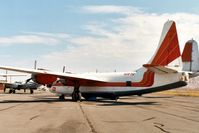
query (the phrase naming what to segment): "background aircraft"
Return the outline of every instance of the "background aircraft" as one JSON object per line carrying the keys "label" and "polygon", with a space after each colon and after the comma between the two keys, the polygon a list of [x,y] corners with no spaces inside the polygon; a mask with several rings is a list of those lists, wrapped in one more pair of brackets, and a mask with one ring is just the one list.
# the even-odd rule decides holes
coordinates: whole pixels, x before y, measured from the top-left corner
{"label": "background aircraft", "polygon": [[33,94],[34,93],[34,89],[35,91],[40,85],[38,83],[32,82],[28,82],[24,83],[20,82],[17,82],[13,83],[3,83],[5,84],[4,93],[8,87],[9,89],[9,93],[15,93],[17,89],[18,90],[19,90],[23,89],[24,91],[25,93],[27,89],[30,90],[30,94]]}
{"label": "background aircraft", "polygon": [[[46,84],[52,87],[51,88],[50,91],[60,95],[59,98],[63,100],[66,95],[72,96],[72,100],[76,101],[81,100],[81,96],[87,99],[94,97],[101,97],[113,99],[116,99],[121,96],[136,95],[141,95],[149,93],[173,89],[187,85],[189,78],[193,77],[198,75],[199,67],[199,62],[197,61],[199,57],[198,49],[192,50],[197,44],[194,40],[190,40],[186,45],[182,56],[181,56],[176,28],[176,25],[174,21],[167,21],[164,25],[160,39],[158,47],[154,55],[148,63],[143,65],[142,67],[136,70],[136,72],[125,72],[103,73],[88,73],[80,74],[64,73],[41,70],[30,69],[20,68],[5,66],[0,66],[0,69],[5,69],[19,72],[23,72],[32,74],[32,80],[40,84]],[[132,58],[133,62],[133,56],[128,58]],[[183,61],[183,66],[181,62],[181,61]]]}
{"label": "background aircraft", "polygon": [[11,77],[25,76],[29,76],[26,74],[8,74],[7,71],[6,69],[6,74],[0,74],[0,77],[5,77],[5,80],[0,81],[4,84],[4,94],[6,91],[6,89],[9,89],[9,93],[15,93],[17,89],[18,90],[19,90],[23,89],[25,93],[27,89],[31,91],[30,92],[32,95],[34,92],[34,90],[38,89],[38,88],[46,90],[47,89],[43,87],[45,86],[39,85],[39,84],[32,81],[29,81],[32,79],[27,79],[25,82],[25,83],[17,81],[13,83],[12,84]]}

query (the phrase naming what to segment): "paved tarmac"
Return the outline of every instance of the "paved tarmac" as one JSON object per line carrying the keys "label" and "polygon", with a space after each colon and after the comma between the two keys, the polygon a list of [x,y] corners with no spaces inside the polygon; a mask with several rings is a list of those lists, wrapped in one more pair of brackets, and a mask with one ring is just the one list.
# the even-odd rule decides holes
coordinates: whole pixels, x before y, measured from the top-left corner
{"label": "paved tarmac", "polygon": [[124,97],[118,100],[120,101],[103,100],[92,102],[85,101],[81,102],[72,102],[69,98],[62,102],[57,100],[57,97],[49,92],[38,92],[32,95],[27,93],[17,92],[19,94],[0,94],[0,133],[199,133],[199,97],[192,97],[170,96],[155,94],[146,95],[142,97],[133,96],[131,97]]}

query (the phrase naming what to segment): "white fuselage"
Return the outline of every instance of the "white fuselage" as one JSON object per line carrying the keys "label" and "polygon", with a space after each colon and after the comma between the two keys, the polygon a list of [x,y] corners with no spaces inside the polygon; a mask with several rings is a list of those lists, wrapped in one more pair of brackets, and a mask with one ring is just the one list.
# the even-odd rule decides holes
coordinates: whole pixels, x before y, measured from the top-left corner
{"label": "white fuselage", "polygon": [[[89,76],[88,77],[92,76],[103,80],[107,82],[107,84],[101,85],[95,84],[97,85],[92,85],[80,86],[80,92],[83,93],[93,93],[91,94],[100,93],[116,93],[129,92],[146,90],[152,88],[154,88],[169,85],[173,83],[176,83],[185,79],[185,78],[182,77],[184,76],[182,72],[175,73],[169,74],[162,74],[154,73],[154,75],[153,84],[149,86],[138,86],[140,85],[130,86],[126,85],[126,82],[129,81],[133,83],[134,82],[140,82],[143,80],[144,76],[143,77],[145,70],[142,69],[137,71],[140,71],[138,72],[124,72],[104,73],[86,73],[81,75],[85,76]],[[54,84],[50,89],[50,91],[58,94],[71,95],[74,89],[74,87],[72,86],[68,86],[58,85]],[[151,79],[149,78],[149,80],[153,80]],[[148,82],[147,80],[144,82]],[[115,84],[116,82],[116,86]]]}

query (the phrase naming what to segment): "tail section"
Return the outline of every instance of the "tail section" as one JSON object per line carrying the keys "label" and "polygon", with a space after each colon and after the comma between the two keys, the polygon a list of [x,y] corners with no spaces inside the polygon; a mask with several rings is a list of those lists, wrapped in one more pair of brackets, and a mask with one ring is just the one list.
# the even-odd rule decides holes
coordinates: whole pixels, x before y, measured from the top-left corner
{"label": "tail section", "polygon": [[166,66],[170,65],[173,61],[178,60],[177,63],[179,63],[174,65],[180,65],[180,57],[181,57],[179,45],[178,38],[177,34],[176,25],[174,21],[167,21],[164,25],[160,39],[158,48],[157,49],[154,55],[151,60],[150,60],[148,64],[153,65],[157,65]]}
{"label": "tail section", "polygon": [[183,52],[182,56],[183,66],[183,71],[199,72],[199,56],[198,45],[196,41],[194,40],[188,40],[190,41],[186,42]]}
{"label": "tail section", "polygon": [[[132,83],[133,85],[131,86],[142,87],[148,87],[152,86],[155,82],[155,73],[163,74],[174,73],[177,71],[174,69],[175,70],[165,67],[168,66],[174,66],[178,65],[179,66],[175,68],[180,68],[179,67],[181,62],[181,55],[180,50],[177,33],[175,21],[168,21],[164,24],[163,28],[159,43],[159,45],[154,55],[148,63],[143,65],[144,68],[140,68],[139,71],[138,69],[135,75],[136,79],[138,76],[138,82],[134,82]],[[159,81],[156,81],[158,85],[161,84]],[[174,63],[178,63],[179,64],[174,64]],[[162,83],[163,84],[165,84],[165,82]]]}

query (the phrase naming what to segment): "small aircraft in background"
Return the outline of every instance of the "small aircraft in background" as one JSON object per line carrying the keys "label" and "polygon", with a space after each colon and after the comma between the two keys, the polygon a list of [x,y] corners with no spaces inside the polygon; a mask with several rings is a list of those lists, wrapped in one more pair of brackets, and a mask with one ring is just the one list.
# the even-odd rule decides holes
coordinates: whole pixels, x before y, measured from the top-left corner
{"label": "small aircraft in background", "polygon": [[[45,89],[41,87],[43,85],[39,85],[39,84],[32,81],[29,80],[31,79],[27,79],[25,82],[25,83],[17,81],[13,83],[11,83],[11,77],[27,76],[29,75],[25,74],[8,74],[6,69],[6,74],[0,74],[0,77],[5,77],[6,79],[1,81],[4,85],[4,94],[6,91],[6,89],[9,89],[9,93],[15,93],[17,89],[18,90],[19,90],[23,89],[25,93],[27,89],[30,90],[30,94],[33,94],[34,92],[34,90],[38,89],[36,88]],[[10,77],[10,83],[8,80]]]}
{"label": "small aircraft in background", "polygon": [[[192,40],[188,41],[185,45],[185,47],[182,55],[181,55],[175,21],[167,21],[164,25],[157,50],[147,64],[145,64],[134,72],[125,72],[103,73],[87,73],[81,74],[67,73],[55,72],[51,71],[30,69],[13,67],[7,66],[0,66],[0,69],[4,69],[9,70],[26,73],[30,73],[33,81],[40,84],[46,84],[51,87],[50,90],[54,93],[59,94],[59,99],[63,100],[65,96],[71,96],[73,101],[79,101],[83,96],[86,100],[95,97],[101,97],[105,98],[116,99],[122,96],[136,95],[140,96],[144,94],[162,91],[166,90],[173,89],[187,85],[190,77],[191,78],[199,75],[199,59],[198,46],[196,41]],[[128,58],[132,58],[133,63],[133,56]]]}
{"label": "small aircraft in background", "polygon": [[20,82],[15,82],[13,83],[3,83],[5,84],[4,91],[5,92],[8,87],[9,89],[9,93],[15,93],[17,89],[18,90],[19,90],[23,89],[24,91],[25,93],[27,89],[30,90],[30,94],[33,94],[35,89],[36,91],[37,89],[40,85],[38,83],[32,82],[28,82],[24,83]]}

